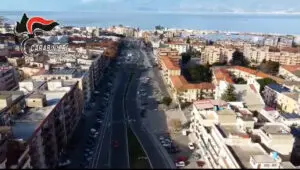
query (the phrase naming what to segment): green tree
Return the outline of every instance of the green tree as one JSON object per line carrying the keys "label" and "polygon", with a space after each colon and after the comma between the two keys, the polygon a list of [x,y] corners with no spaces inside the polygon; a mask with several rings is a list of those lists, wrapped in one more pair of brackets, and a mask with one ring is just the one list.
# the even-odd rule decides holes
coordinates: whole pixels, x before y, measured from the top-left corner
{"label": "green tree", "polygon": [[162,101],[160,102],[168,106],[172,103],[172,98],[168,97],[163,97]]}
{"label": "green tree", "polygon": [[193,66],[195,67],[188,68],[188,72],[189,76],[191,79],[191,81],[196,82],[210,82],[212,77],[212,73],[209,67],[203,65],[199,65],[197,66]]}
{"label": "green tree", "polygon": [[264,78],[262,79],[258,79],[257,81],[260,85],[260,92],[262,92],[265,86],[273,83],[275,83],[277,82],[272,79],[268,78]]}
{"label": "green tree", "polygon": [[159,39],[162,40],[164,39],[164,34],[160,34]]}
{"label": "green tree", "polygon": [[236,84],[247,84],[247,81],[245,79],[241,78],[237,78],[235,81]]}
{"label": "green tree", "polygon": [[250,65],[249,64],[249,61],[247,60],[242,52],[237,49],[236,49],[232,56],[232,60],[229,62],[233,65],[246,66]]}
{"label": "green tree", "polygon": [[277,74],[279,70],[279,66],[280,66],[279,62],[269,61],[264,61],[260,64],[259,69],[260,71],[270,74],[277,75]]}
{"label": "green tree", "polygon": [[182,64],[186,64],[190,61],[191,57],[190,53],[182,53],[181,56],[181,60]]}
{"label": "green tree", "polygon": [[188,37],[186,41],[187,44],[190,44],[190,37]]}
{"label": "green tree", "polygon": [[156,32],[155,30],[154,35],[157,36],[158,34],[157,30]]}
{"label": "green tree", "polygon": [[236,95],[234,91],[235,90],[234,86],[230,84],[222,95],[221,98],[223,100],[227,102],[236,101],[237,99]]}
{"label": "green tree", "polygon": [[154,29],[159,30],[163,30],[165,28],[163,26],[159,25],[154,27],[156,28]]}

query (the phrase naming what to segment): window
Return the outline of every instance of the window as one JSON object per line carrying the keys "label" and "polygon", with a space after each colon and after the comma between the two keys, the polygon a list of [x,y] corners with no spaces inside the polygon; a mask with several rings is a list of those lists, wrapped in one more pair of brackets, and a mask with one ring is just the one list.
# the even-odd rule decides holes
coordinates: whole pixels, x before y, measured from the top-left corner
{"label": "window", "polygon": [[264,164],[264,167],[270,167],[270,164]]}

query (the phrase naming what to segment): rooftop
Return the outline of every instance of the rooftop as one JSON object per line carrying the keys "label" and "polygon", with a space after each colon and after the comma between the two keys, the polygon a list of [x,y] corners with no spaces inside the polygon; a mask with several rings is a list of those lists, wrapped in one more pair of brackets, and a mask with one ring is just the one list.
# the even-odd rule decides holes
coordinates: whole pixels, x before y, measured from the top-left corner
{"label": "rooftop", "polygon": [[266,86],[273,90],[279,93],[288,92],[290,92],[290,89],[281,85],[276,83],[273,83]]}
{"label": "rooftop", "polygon": [[74,68],[71,68],[67,69],[53,69],[46,72],[45,74],[49,74],[52,75],[50,74],[55,75],[55,74],[58,75],[58,74],[65,75],[73,75],[76,71],[76,69]]}
{"label": "rooftop", "polygon": [[216,79],[218,82],[222,80],[227,82],[228,83],[232,84],[234,83],[232,79],[231,78],[231,77],[227,71],[228,70],[222,69],[215,69],[214,71],[214,75]]}
{"label": "rooftop", "polygon": [[200,83],[191,83],[187,82],[187,80],[183,77],[185,76],[171,76],[170,78],[172,83],[177,90],[181,90],[196,89],[211,89],[211,90],[215,89],[215,86],[211,83],[206,82]]}
{"label": "rooftop", "polygon": [[250,163],[250,157],[256,155],[267,155],[262,147],[258,144],[246,144],[244,145],[235,145],[229,146],[233,151],[234,156],[240,161],[242,165],[240,166],[244,169],[251,169],[253,168]]}
{"label": "rooftop", "polygon": [[221,134],[226,138],[230,136],[229,135],[238,137],[243,138],[249,138],[249,135],[246,133],[242,131],[235,125],[220,125],[219,128],[221,130]]}
{"label": "rooftop", "polygon": [[266,123],[262,128],[261,126],[261,130],[268,134],[290,134],[289,129],[287,129],[284,125],[276,123]]}
{"label": "rooftop", "polygon": [[43,94],[46,94],[47,106],[42,108],[30,108],[22,115],[17,119],[16,118],[15,123],[12,127],[12,130],[15,137],[16,138],[25,140],[25,141],[29,139],[33,134],[35,130],[39,127],[41,123],[53,110],[62,98],[66,93],[67,92],[56,92],[44,91]]}
{"label": "rooftop", "polygon": [[296,72],[294,71],[299,71],[300,69],[300,65],[281,65],[282,68],[292,73]]}
{"label": "rooftop", "polygon": [[222,107],[226,107],[227,105],[227,103],[225,101],[221,100],[214,100],[208,99],[206,100],[200,100],[196,101],[193,103],[196,108],[200,110],[211,109],[215,108],[213,107],[215,106]]}
{"label": "rooftop", "polygon": [[174,63],[176,62],[172,61],[170,57],[163,56],[162,58],[161,56],[161,62],[164,63],[165,67],[170,70],[180,70],[180,68],[179,63]]}
{"label": "rooftop", "polygon": [[297,92],[287,92],[283,93],[284,95],[294,100],[298,101],[299,97],[299,93]]}
{"label": "rooftop", "polygon": [[12,101],[13,101],[20,97],[24,95],[25,94],[21,91],[0,91],[0,96],[6,96],[11,95],[12,97]]}
{"label": "rooftop", "polygon": [[280,115],[283,117],[284,117],[284,118],[289,120],[290,119],[300,119],[300,115],[295,113],[285,113]]}
{"label": "rooftop", "polygon": [[237,94],[238,101],[243,101],[246,106],[251,110],[259,110],[263,108],[264,108],[265,104],[262,99],[260,94],[254,89],[256,88],[251,87],[252,83],[251,85],[247,84],[234,84],[236,94]]}
{"label": "rooftop", "polygon": [[255,70],[248,68],[240,66],[234,66],[233,68],[237,70],[245,72],[256,76],[257,77],[265,78],[269,78],[272,79],[278,83],[281,83],[285,80],[271,75],[269,75],[260,71]]}
{"label": "rooftop", "polygon": [[267,155],[253,155],[252,158],[256,161],[254,162],[261,163],[276,163],[276,159],[275,161],[271,156]]}

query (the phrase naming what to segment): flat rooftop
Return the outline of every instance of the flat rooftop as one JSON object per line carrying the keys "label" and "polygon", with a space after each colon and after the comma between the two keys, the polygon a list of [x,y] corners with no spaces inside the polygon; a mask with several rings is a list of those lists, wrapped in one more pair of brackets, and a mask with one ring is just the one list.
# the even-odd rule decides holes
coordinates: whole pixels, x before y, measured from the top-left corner
{"label": "flat rooftop", "polygon": [[221,130],[221,133],[226,139],[229,135],[236,136],[243,138],[249,138],[249,135],[246,133],[240,130],[237,126],[233,125],[222,125],[218,126],[219,130]]}
{"label": "flat rooftop", "polygon": [[222,100],[212,100],[208,99],[206,100],[202,100],[196,101],[193,103],[198,110],[200,110],[213,109],[215,105],[216,106],[220,107],[223,106],[227,106],[227,102],[226,102]]}
{"label": "flat rooftop", "polygon": [[10,96],[11,94],[12,100],[13,101],[20,97],[24,95],[24,92],[20,91],[0,91],[0,96],[8,96],[9,95]]}
{"label": "flat rooftop", "polygon": [[261,131],[262,129],[265,133],[272,134],[290,134],[290,133],[286,127],[280,124],[267,124],[269,123],[265,124],[262,128],[261,126]]}
{"label": "flat rooftop", "polygon": [[63,75],[73,75],[76,71],[76,69],[75,68],[71,68],[67,69],[66,68],[62,69],[52,69],[46,72],[45,74],[54,75],[60,75],[58,74]]}
{"label": "flat rooftop", "polygon": [[249,144],[245,145],[232,145],[228,147],[233,150],[233,154],[237,159],[239,163],[240,161],[241,167],[241,168],[245,169],[250,169],[254,168],[250,165],[250,157],[256,155],[267,155],[263,148],[258,144]]}
{"label": "flat rooftop", "polygon": [[62,98],[67,92],[48,91],[44,91],[43,94],[46,94],[47,106],[42,108],[29,108],[22,116],[15,120],[14,119],[15,123],[12,127],[12,130],[15,138],[22,139],[26,141],[32,136],[35,130],[39,127],[41,123],[53,110]]}

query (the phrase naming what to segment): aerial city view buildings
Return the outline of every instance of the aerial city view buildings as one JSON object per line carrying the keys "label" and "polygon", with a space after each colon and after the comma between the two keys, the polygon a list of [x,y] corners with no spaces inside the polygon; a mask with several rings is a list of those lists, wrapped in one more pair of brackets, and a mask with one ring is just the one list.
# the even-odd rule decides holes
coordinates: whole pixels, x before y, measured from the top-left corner
{"label": "aerial city view buildings", "polygon": [[11,0],[3,2],[0,13],[0,169],[7,169],[73,168],[112,169],[296,169],[300,168],[300,29],[297,23],[300,11],[296,0],[290,0],[285,3],[275,0],[249,0],[238,5],[232,0],[224,1],[166,0],[161,2],[157,0],[140,1],[108,0],[67,0],[63,2],[56,0],[52,2],[27,0]]}

